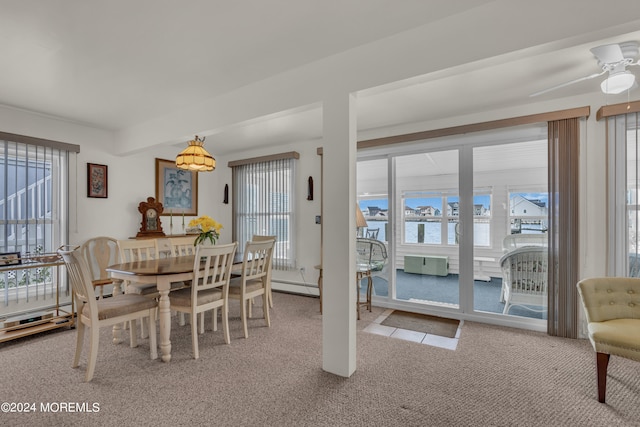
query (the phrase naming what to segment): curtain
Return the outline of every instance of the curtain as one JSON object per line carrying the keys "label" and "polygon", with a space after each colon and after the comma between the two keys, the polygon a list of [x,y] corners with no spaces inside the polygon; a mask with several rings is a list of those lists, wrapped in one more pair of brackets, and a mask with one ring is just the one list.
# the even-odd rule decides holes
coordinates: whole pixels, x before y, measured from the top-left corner
{"label": "curtain", "polygon": [[577,299],[577,288],[579,260],[579,197],[579,117],[548,122],[549,220],[548,329],[549,335],[571,338],[576,338],[578,333]]}
{"label": "curtain", "polygon": [[639,212],[640,202],[640,157],[638,153],[640,142],[640,113],[636,112],[625,114],[618,114],[607,117],[608,193],[609,220],[608,225],[608,272],[609,276],[632,277],[640,277],[640,218]]}
{"label": "curtain", "polygon": [[293,270],[296,266],[295,235],[294,231],[295,223],[295,158],[279,158],[279,159],[241,164],[232,167],[233,191],[233,239],[239,243],[238,252],[243,254],[246,242],[252,240],[253,235],[265,235],[276,236],[276,243],[273,256],[273,268],[281,270]]}

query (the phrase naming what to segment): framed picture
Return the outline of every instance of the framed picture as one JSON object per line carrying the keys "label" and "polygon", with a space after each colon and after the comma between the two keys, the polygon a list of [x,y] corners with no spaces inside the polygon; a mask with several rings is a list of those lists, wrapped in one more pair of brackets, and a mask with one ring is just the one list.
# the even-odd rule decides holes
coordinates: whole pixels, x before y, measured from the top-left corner
{"label": "framed picture", "polygon": [[21,264],[21,259],[20,252],[11,252],[7,253],[0,253],[0,267],[3,266],[17,265]]}
{"label": "framed picture", "polygon": [[108,167],[105,165],[87,163],[87,197],[96,198],[108,198]]}
{"label": "framed picture", "polygon": [[163,216],[176,215],[182,215],[197,216],[198,200],[198,177],[197,172],[185,170],[177,168],[174,161],[156,158],[156,201],[163,205]]}

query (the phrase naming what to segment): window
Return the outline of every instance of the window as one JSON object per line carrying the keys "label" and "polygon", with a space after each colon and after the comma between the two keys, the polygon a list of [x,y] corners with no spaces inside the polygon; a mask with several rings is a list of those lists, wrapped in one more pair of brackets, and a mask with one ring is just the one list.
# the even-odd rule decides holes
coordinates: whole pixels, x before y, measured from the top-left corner
{"label": "window", "polygon": [[509,191],[509,204],[510,234],[530,234],[543,233],[547,232],[548,226],[548,193],[545,191]]}
{"label": "window", "polygon": [[[403,193],[404,243],[411,243],[440,245],[444,242],[449,245],[457,245],[459,241],[459,197],[443,191],[437,192],[407,192]],[[490,246],[491,204],[491,194],[487,191],[474,195],[474,246]]]}
{"label": "window", "polygon": [[[79,151],[78,147],[73,145],[10,134],[0,132],[0,253],[19,253],[20,258],[24,259],[32,255],[55,252],[59,246],[68,241],[67,215],[68,185],[68,166],[70,153]],[[49,268],[16,270],[0,272],[0,289],[4,306],[14,303],[22,310],[30,308],[25,303],[32,299],[42,299],[45,291],[53,288],[55,279]]]}
{"label": "window", "polygon": [[273,257],[273,268],[283,270],[295,269],[295,262],[296,258],[294,232],[295,220],[295,159],[299,158],[298,153],[293,152],[270,157],[233,162],[229,164],[233,169],[233,208],[234,212],[233,227],[233,238],[239,243],[238,252],[243,253],[246,242],[252,239],[253,235],[276,235],[276,243]]}
{"label": "window", "polygon": [[608,133],[607,140],[609,153],[609,222],[609,274],[617,276],[640,277],[640,236],[638,232],[640,221],[639,209],[640,173],[640,157],[638,151],[640,147],[640,113],[634,112],[627,114],[616,115],[607,118],[608,124]]}

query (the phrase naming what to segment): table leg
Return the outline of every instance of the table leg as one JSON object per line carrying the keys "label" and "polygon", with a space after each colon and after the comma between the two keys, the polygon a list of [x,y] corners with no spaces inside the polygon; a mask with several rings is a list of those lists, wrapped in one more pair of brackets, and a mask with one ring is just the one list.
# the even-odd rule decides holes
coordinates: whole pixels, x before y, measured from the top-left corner
{"label": "table leg", "polygon": [[161,357],[164,362],[169,362],[171,359],[171,343],[170,339],[171,317],[169,293],[169,289],[159,290],[160,297],[159,300],[160,345]]}
{"label": "table leg", "polygon": [[[113,344],[118,344],[122,341],[121,336],[122,324],[118,323],[113,326],[112,331]],[[115,280],[113,284],[112,295],[114,296],[122,294],[121,281]]]}

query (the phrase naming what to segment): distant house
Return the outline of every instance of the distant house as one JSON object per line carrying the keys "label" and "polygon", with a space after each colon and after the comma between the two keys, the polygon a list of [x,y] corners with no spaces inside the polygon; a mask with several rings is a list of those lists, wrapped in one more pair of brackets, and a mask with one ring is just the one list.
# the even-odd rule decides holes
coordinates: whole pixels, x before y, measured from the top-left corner
{"label": "distant house", "polygon": [[424,216],[441,216],[441,211],[438,209],[432,206],[419,206],[419,207],[415,209],[419,211],[419,215]]}
{"label": "distant house", "polygon": [[538,199],[527,199],[521,196],[517,195],[510,199],[510,211],[512,216],[547,216],[547,210],[546,203]]}
{"label": "distant house", "polygon": [[405,216],[409,216],[420,215],[420,213],[419,209],[415,209],[408,206],[405,206],[404,212]]}
{"label": "distant house", "polygon": [[482,204],[475,204],[474,207],[474,215],[477,216],[482,216],[489,215],[490,211],[488,208],[487,208]]}
{"label": "distant house", "polygon": [[447,208],[447,212],[448,216],[459,216],[459,202],[449,202]]}
{"label": "distant house", "polygon": [[374,217],[380,212],[382,211],[379,207],[375,206],[369,206],[367,210],[368,210],[367,216]]}

